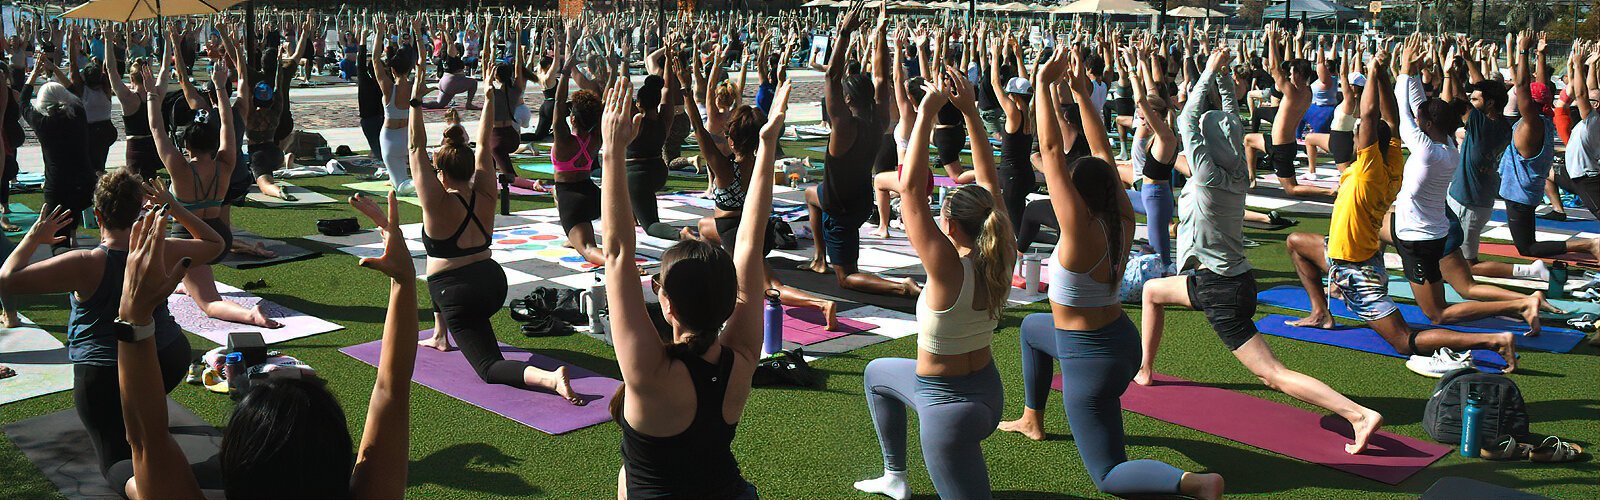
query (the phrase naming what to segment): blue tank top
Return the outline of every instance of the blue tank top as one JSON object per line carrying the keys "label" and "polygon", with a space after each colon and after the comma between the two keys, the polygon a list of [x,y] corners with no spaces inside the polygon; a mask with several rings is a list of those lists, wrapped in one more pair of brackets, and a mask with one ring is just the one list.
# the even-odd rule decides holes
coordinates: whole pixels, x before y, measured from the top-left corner
{"label": "blue tank top", "polygon": [[[114,250],[102,245],[96,248],[107,255],[102,277],[92,296],[83,301],[77,300],[76,294],[68,294],[71,308],[68,324],[68,355],[72,363],[101,366],[115,366],[117,358],[117,341],[113,324],[117,319],[128,252],[124,250]],[[156,328],[155,339],[159,347],[164,347],[181,337],[182,331],[165,304],[155,310],[154,316]]]}
{"label": "blue tank top", "polygon": [[[1556,138],[1555,126],[1550,118],[1541,116],[1544,126],[1544,135],[1540,152],[1532,157],[1524,157],[1513,144],[1505,148],[1500,163],[1501,181],[1498,192],[1501,198],[1526,205],[1537,205],[1544,197],[1545,181],[1554,158],[1554,146]],[[1524,126],[1524,122],[1520,120],[1512,127],[1513,135],[1516,129]]]}

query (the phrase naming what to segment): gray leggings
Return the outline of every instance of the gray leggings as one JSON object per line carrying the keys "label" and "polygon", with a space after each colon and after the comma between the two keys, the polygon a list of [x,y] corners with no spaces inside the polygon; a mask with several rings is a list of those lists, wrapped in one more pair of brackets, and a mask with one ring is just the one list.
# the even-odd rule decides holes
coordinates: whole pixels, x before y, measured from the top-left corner
{"label": "gray leggings", "polygon": [[1102,492],[1117,496],[1178,494],[1183,471],[1156,460],[1127,460],[1120,398],[1140,366],[1141,349],[1138,331],[1125,315],[1096,331],[1056,330],[1051,313],[1027,315],[1021,326],[1022,364],[1027,408],[1042,412],[1052,385],[1053,359],[1061,365],[1063,402],[1071,431],[1082,460],[1094,483]]}
{"label": "gray leggings", "polygon": [[994,364],[967,375],[956,377],[927,377],[915,375],[916,360],[901,358],[879,358],[868,364],[864,376],[865,393],[883,453],[885,469],[895,471],[906,471],[907,406],[917,411],[925,463],[939,496],[944,498],[983,499],[991,498],[989,478],[980,442],[994,432],[1004,409],[1002,383]]}

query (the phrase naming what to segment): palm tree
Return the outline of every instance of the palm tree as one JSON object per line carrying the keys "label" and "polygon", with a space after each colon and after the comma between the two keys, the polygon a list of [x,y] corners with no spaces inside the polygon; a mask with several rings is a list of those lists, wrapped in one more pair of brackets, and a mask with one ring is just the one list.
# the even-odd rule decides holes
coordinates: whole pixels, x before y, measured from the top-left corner
{"label": "palm tree", "polygon": [[1555,16],[1554,10],[1548,2],[1532,1],[1512,2],[1506,12],[1505,21],[1506,29],[1520,29],[1524,27],[1536,30],[1543,29]]}

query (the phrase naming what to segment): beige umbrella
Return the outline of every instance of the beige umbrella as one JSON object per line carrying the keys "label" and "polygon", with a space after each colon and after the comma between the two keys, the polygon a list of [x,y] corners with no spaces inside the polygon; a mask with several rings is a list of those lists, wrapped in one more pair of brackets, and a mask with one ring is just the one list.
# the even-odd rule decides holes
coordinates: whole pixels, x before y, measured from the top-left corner
{"label": "beige umbrella", "polygon": [[1006,12],[1025,12],[1034,10],[1036,6],[1034,6],[1020,2],[1012,2],[998,6],[995,10]]}
{"label": "beige umbrella", "polygon": [[929,5],[914,1],[904,1],[900,2],[897,2],[890,5],[890,10],[925,10],[931,8]]}
{"label": "beige umbrella", "polygon": [[828,7],[836,4],[831,0],[812,0],[799,6],[802,7]]}
{"label": "beige umbrella", "polygon": [[1187,18],[1216,18],[1229,17],[1229,14],[1214,10],[1189,6],[1185,6],[1168,10],[1167,16]]}
{"label": "beige umbrella", "polygon": [[1141,15],[1154,15],[1159,12],[1143,2],[1135,0],[1078,0],[1072,4],[1052,10],[1052,12],[1070,14],[1118,14]]}
{"label": "beige umbrella", "polygon": [[124,22],[162,17],[212,14],[225,11],[243,0],[91,0],[62,14],[64,18],[102,20]]}

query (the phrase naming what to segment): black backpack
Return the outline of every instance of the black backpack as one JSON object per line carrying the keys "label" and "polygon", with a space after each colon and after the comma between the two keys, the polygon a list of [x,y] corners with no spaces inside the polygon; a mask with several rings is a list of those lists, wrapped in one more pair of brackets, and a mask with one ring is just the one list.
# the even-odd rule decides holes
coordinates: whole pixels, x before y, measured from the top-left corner
{"label": "black backpack", "polygon": [[1461,438],[1463,409],[1470,393],[1477,394],[1480,408],[1478,434],[1480,443],[1489,443],[1502,434],[1524,439],[1529,435],[1529,417],[1524,400],[1516,384],[1507,377],[1497,374],[1482,373],[1473,368],[1463,368],[1444,374],[1426,404],[1423,420],[1424,429],[1430,437],[1444,443],[1459,443]]}

